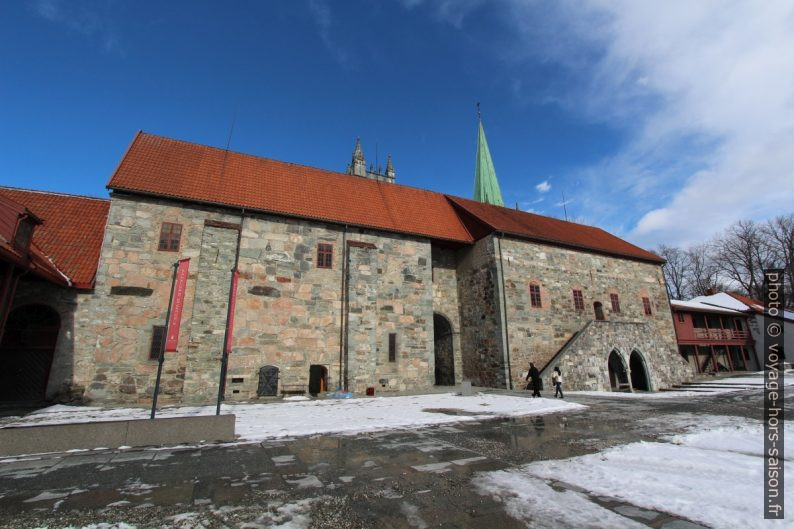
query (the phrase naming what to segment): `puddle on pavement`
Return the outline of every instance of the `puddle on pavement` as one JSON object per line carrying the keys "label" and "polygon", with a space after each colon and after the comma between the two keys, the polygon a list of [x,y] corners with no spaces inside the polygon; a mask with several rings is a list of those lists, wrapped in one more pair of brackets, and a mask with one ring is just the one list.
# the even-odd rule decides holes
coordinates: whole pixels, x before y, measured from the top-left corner
{"label": "puddle on pavement", "polygon": [[455,416],[482,416],[495,415],[490,412],[471,412],[459,409],[449,408],[427,408],[420,410],[423,412],[432,413],[436,413]]}

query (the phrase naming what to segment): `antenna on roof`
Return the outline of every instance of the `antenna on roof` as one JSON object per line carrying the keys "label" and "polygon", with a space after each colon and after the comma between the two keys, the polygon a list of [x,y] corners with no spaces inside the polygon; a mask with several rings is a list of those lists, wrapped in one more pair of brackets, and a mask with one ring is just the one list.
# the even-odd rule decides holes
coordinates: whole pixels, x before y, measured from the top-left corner
{"label": "antenna on roof", "polygon": [[222,181],[225,170],[230,144],[232,138],[234,127],[236,120],[236,110],[235,110],[230,126],[229,133],[227,139],[221,170],[220,174],[220,178]]}
{"label": "antenna on roof", "polygon": [[230,127],[225,150],[228,151],[230,146],[230,144],[232,137],[236,120],[236,110],[235,110],[230,126]]}
{"label": "antenna on roof", "polygon": [[481,118],[480,105],[480,101],[476,102],[476,108],[478,120],[482,119]]}
{"label": "antenna on roof", "polygon": [[566,200],[564,195],[564,191],[561,191],[562,197],[562,205],[564,209],[565,219],[567,222],[568,220],[567,213]]}

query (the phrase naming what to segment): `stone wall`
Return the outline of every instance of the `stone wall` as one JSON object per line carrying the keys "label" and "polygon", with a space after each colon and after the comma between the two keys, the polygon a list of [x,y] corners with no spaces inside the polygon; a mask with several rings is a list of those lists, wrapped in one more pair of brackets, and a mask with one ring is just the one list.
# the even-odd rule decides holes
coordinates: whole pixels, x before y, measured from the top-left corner
{"label": "stone wall", "polygon": [[628,380],[631,380],[631,368],[630,355],[636,351],[643,361],[651,391],[671,386],[692,377],[686,362],[676,350],[660,346],[661,341],[647,322],[592,321],[570,343],[563,352],[552,359],[541,373],[546,391],[553,391],[551,383],[551,375],[554,368],[559,367],[563,377],[564,389],[575,390],[610,391],[611,387],[607,365],[609,355],[613,350],[619,355],[627,371]]}
{"label": "stone wall", "polygon": [[433,246],[432,252],[433,311],[445,319],[450,324],[452,335],[450,341],[442,340],[445,345],[452,348],[452,364],[451,368],[454,374],[454,380],[457,385],[463,381],[463,363],[461,351],[461,327],[460,306],[458,298],[458,282],[456,260],[456,254],[454,250]]}
{"label": "stone wall", "polygon": [[[645,338],[632,346],[653,356],[654,381],[662,388],[687,377],[678,349],[661,267],[654,264],[505,238],[501,240],[505,285],[510,354],[514,384],[520,384],[531,360],[541,370],[572,336],[594,318],[594,302],[601,302],[606,321],[635,324],[626,328],[644,329]],[[532,307],[528,286],[535,283],[541,288],[541,307]],[[582,290],[585,310],[576,310],[572,294],[573,289]],[[610,353],[609,336],[604,335],[603,352],[591,351],[595,358],[605,357]],[[613,312],[610,301],[611,293],[619,295],[620,313]],[[648,297],[652,307],[652,315],[644,315],[642,297]],[[602,371],[606,373],[606,359]],[[617,335],[626,338],[626,332]]]}
{"label": "stone wall", "polygon": [[90,293],[57,286],[44,281],[23,279],[18,283],[12,310],[31,304],[42,304],[50,307],[56,311],[60,318],[60,327],[49,375],[46,393],[47,400],[68,401],[81,399],[84,388],[81,384],[74,381],[85,381],[80,372],[85,366],[78,365],[75,356],[75,336],[81,332],[81,322],[77,322],[75,316],[81,303],[90,296]]}
{"label": "stone wall", "polygon": [[506,373],[507,367],[505,356],[503,310],[500,294],[501,288],[501,278],[495,253],[494,238],[490,236],[477,241],[472,247],[459,250],[457,271],[458,279],[458,298],[460,303],[461,331],[461,348],[464,379],[470,380],[475,385],[490,387],[505,387],[507,379]]}
{"label": "stone wall", "polygon": [[[93,360],[90,372],[85,374],[88,398],[100,401],[148,402],[151,397],[158,362],[148,359],[153,325],[164,324],[174,261],[191,257],[178,352],[166,354],[160,401],[212,401],[216,393],[231,271],[238,231],[222,224],[241,224],[238,287],[232,352],[229,359],[226,399],[242,400],[256,397],[259,369],[268,364],[279,368],[280,386],[307,386],[311,364],[327,368],[327,388],[334,390],[347,372],[351,390],[360,392],[370,387],[391,391],[422,388],[433,384],[433,297],[430,241],[407,236],[386,234],[319,223],[266,215],[244,216],[219,208],[182,205],[163,199],[137,197],[116,193],[112,197],[95,292],[78,314],[88,325],[78,340],[87,360]],[[340,366],[342,299],[343,238],[359,245],[350,247],[348,354]],[[182,224],[182,239],[178,253],[157,250],[161,222]],[[333,266],[329,269],[316,267],[317,243],[333,244]],[[388,360],[389,333],[396,333],[397,354],[394,363]]]}

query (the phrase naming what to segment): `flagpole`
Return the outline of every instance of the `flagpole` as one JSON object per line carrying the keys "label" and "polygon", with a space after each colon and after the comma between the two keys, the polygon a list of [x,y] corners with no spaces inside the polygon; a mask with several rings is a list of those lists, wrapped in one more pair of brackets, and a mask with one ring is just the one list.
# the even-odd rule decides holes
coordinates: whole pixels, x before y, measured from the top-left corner
{"label": "flagpole", "polygon": [[168,334],[170,322],[170,317],[175,286],[179,261],[173,264],[173,272],[171,289],[167,311],[165,333],[161,341],[158,362],[158,366],[155,389],[154,390],[150,419],[155,419],[156,408],[160,385],[162,371],[165,355],[165,350]]}

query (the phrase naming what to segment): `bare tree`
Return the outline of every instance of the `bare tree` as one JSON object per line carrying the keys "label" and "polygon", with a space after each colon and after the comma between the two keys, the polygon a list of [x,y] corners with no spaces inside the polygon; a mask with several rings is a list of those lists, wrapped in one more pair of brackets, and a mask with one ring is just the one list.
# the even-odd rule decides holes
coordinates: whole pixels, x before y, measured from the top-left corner
{"label": "bare tree", "polygon": [[770,246],[759,225],[752,221],[738,221],[727,229],[724,234],[713,242],[713,260],[720,274],[731,283],[737,285],[750,296],[760,298],[763,294],[763,269],[773,262]]}
{"label": "bare tree", "polygon": [[688,271],[685,277],[685,288],[687,293],[691,296],[701,296],[708,295],[719,290],[723,290],[722,285],[719,279],[719,270],[715,262],[711,244],[707,243],[690,247],[686,252],[687,265]]}
{"label": "bare tree", "polygon": [[762,231],[770,248],[770,264],[775,267],[783,268],[784,272],[786,287],[786,295],[789,305],[794,305],[794,214],[777,216],[762,227]]}
{"label": "bare tree", "polygon": [[660,245],[656,251],[657,254],[665,259],[663,270],[669,297],[673,299],[683,300],[687,294],[685,287],[686,283],[686,278],[689,271],[689,264],[686,252],[677,247],[673,247],[664,245]]}

